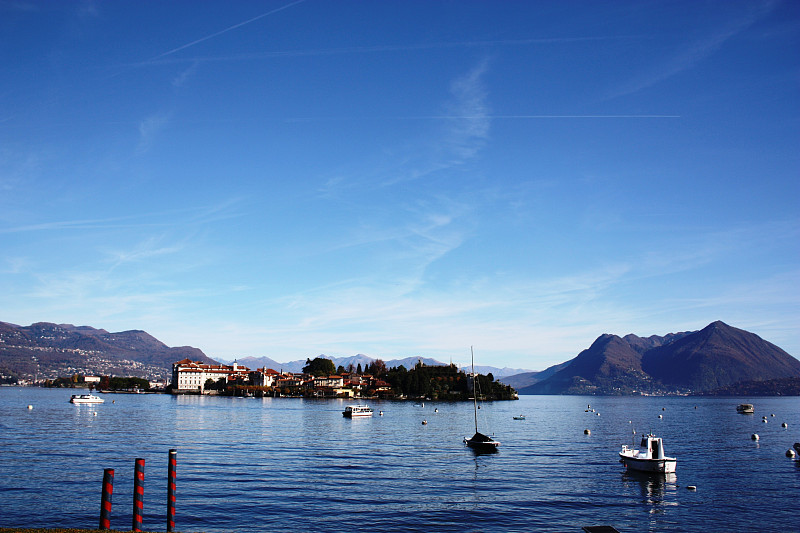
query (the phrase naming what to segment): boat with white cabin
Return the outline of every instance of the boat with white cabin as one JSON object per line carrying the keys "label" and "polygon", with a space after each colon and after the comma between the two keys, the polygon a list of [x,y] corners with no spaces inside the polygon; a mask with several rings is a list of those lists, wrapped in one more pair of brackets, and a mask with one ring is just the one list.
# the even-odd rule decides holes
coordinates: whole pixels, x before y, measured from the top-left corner
{"label": "boat with white cabin", "polygon": [[81,394],[79,395],[71,395],[70,402],[74,404],[99,404],[104,403],[105,400],[97,396],[90,394]]}
{"label": "boat with white cabin", "polygon": [[677,459],[674,457],[666,457],[662,439],[651,434],[642,436],[640,449],[630,448],[626,445],[622,445],[622,450],[619,452],[620,460],[628,470],[634,470],[642,472],[655,473],[675,473]]}
{"label": "boat with white cabin", "polygon": [[366,405],[348,405],[342,413],[344,417],[352,418],[356,417],[371,416],[373,415],[373,409]]}
{"label": "boat with white cabin", "polygon": [[754,408],[753,404],[739,404],[736,409],[738,413],[745,414],[753,414],[754,412]]}

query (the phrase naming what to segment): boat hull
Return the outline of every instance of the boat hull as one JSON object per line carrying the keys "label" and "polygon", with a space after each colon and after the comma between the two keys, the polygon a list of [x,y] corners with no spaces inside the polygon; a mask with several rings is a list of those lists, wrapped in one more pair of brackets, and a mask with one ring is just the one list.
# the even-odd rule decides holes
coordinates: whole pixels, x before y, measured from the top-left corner
{"label": "boat hull", "polygon": [[342,413],[344,417],[350,418],[369,417],[373,416],[373,409],[368,406],[358,405],[360,406],[347,406],[343,413]]}
{"label": "boat hull", "polygon": [[83,396],[75,396],[73,395],[70,399],[70,403],[77,404],[100,404],[104,403],[104,399],[98,397],[85,395]]}
{"label": "boat hull", "polygon": [[469,447],[476,451],[485,452],[492,452],[496,451],[500,445],[500,442],[479,433],[472,437],[473,438],[464,437],[464,443]]}
{"label": "boat hull", "polygon": [[641,472],[654,473],[672,473],[676,472],[676,466],[677,460],[674,458],[652,459],[648,458],[638,458],[620,452],[620,461],[625,465],[628,470],[633,470]]}

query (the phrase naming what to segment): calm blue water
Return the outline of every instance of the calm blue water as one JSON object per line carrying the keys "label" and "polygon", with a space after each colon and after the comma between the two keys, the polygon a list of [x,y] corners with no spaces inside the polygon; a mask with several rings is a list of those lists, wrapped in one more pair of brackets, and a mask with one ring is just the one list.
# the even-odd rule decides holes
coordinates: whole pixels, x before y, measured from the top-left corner
{"label": "calm blue water", "polygon": [[[67,403],[71,391],[1,387],[0,400],[0,527],[98,527],[103,468],[115,468],[112,529],[131,529],[134,458],[145,458],[144,529],[165,532],[168,449],[178,449],[176,529],[183,532],[354,531],[528,532],[537,531],[581,532],[581,526],[608,524],[623,532],[800,531],[800,463],[784,457],[787,449],[800,439],[800,398],[646,398],[527,396],[518,401],[483,404],[478,416],[482,431],[493,432],[503,445],[496,455],[476,455],[461,442],[474,431],[472,405],[426,402],[424,408],[409,402],[368,402],[377,410],[374,418],[350,420],[340,416],[345,402],[291,399],[245,399],[151,395],[105,395],[105,405],[78,406]],[[616,456],[622,443],[632,443],[632,431],[652,431],[663,437],[667,453],[678,457],[677,475],[666,478],[628,475]],[[734,407],[743,402],[755,403],[756,415],[738,415]],[[588,403],[601,414],[584,413]],[[511,419],[520,413],[528,417],[523,422]],[[756,443],[749,438],[755,431],[762,438]]]}

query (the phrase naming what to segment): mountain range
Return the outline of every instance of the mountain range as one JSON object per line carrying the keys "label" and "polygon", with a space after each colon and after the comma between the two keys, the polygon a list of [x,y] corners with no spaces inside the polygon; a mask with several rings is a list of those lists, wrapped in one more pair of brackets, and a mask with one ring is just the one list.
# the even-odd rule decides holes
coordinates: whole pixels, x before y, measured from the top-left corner
{"label": "mountain range", "polygon": [[800,362],[780,348],[752,333],[715,321],[701,330],[642,338],[632,334],[622,337],[604,333],[588,348],[571,360],[538,373],[508,377],[503,381],[518,389],[519,394],[584,394],[697,393],[721,390],[736,390],[736,384],[748,382],[800,378]]}
{"label": "mountain range", "polygon": [[[306,360],[298,360],[282,363],[267,357],[245,357],[235,360],[240,364],[252,369],[265,367],[280,371],[300,372],[306,364]],[[363,370],[377,359],[363,354],[347,357],[333,357],[323,354],[316,356],[331,360],[337,368],[341,366],[347,370],[351,364],[354,369],[360,364]],[[399,359],[385,360],[384,363],[388,369],[402,365],[408,369],[412,368],[419,362],[429,366],[450,364],[435,359],[417,356]],[[491,373],[497,378],[514,375],[527,371],[524,369],[504,367],[481,366],[475,365],[475,371],[484,375]],[[226,361],[227,365],[233,361]]]}
{"label": "mountain range", "polygon": [[131,376],[162,379],[171,376],[172,363],[185,358],[211,363],[215,362],[198,349],[191,347],[169,347],[145,332],[138,330],[110,333],[106,330],[68,324],[37,323],[24,327],[0,321],[0,377],[23,379],[51,379],[75,374]]}
{"label": "mountain range", "polygon": [[[800,377],[800,362],[780,348],[754,334],[717,321],[698,331],[647,336],[603,334],[574,358],[539,372],[477,365],[474,370],[482,374],[492,373],[495,378],[517,389],[520,394],[558,394],[723,393],[737,390],[737,384],[771,382],[758,390],[778,391],[784,382],[791,391]],[[0,380],[26,380],[54,378],[76,374],[131,376],[150,378],[169,378],[173,363],[184,358],[210,363],[218,363],[195,347],[169,347],[144,331],[138,330],[110,333],[106,330],[68,324],[37,323],[24,327],[0,321]],[[236,361],[252,369],[265,367],[298,373],[306,363],[305,359],[281,363],[266,357],[244,357]],[[337,367],[366,367],[376,359],[362,354],[349,357],[318,356],[331,359]],[[430,358],[415,356],[401,359],[383,361],[389,369],[400,365],[411,368],[420,361],[427,365],[447,364]]]}
{"label": "mountain range", "polygon": [[[153,379],[165,379],[171,377],[172,363],[186,358],[207,363],[231,362],[212,359],[199,349],[192,347],[169,347],[144,331],[133,330],[114,333],[90,327],[40,322],[26,327],[0,321],[0,380],[36,380],[70,376],[74,374],[132,376]],[[252,369],[264,367],[299,373],[307,361],[299,360],[281,363],[267,357],[238,357],[237,362]],[[348,367],[351,363],[355,369],[360,363],[363,369],[376,359],[359,353],[350,357],[338,357],[321,356],[332,360],[336,366]],[[417,356],[385,361],[388,368],[402,365],[410,369],[420,361],[427,365],[442,365],[447,364],[431,358]],[[524,369],[481,367],[476,366],[476,371],[485,374],[491,372],[497,377],[523,372]]]}

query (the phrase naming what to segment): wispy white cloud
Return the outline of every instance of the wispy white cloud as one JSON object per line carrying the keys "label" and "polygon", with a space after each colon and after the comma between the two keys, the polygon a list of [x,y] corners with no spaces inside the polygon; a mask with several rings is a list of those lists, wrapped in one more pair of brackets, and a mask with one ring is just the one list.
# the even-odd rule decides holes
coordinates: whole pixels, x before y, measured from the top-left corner
{"label": "wispy white cloud", "polygon": [[224,29],[170,50],[159,55],[152,59],[155,60],[168,56],[229,32],[268,16],[279,12],[304,2],[306,0],[297,0],[295,1],[252,18],[228,27]]}
{"label": "wispy white cloud", "polygon": [[137,153],[141,154],[150,150],[159,133],[167,126],[169,119],[165,114],[158,113],[149,116],[140,122],[138,127],[139,131],[139,142],[137,148]]}
{"label": "wispy white cloud", "polygon": [[494,40],[483,40],[443,42],[435,42],[408,44],[371,45],[365,46],[313,49],[303,49],[208,56],[194,56],[186,58],[170,58],[163,54],[146,62],[145,64],[162,63],[173,63],[189,61],[212,62],[247,61],[274,58],[324,56],[342,55],[423,51],[453,48],[482,48],[489,49],[497,47],[538,46],[550,46],[583,42],[596,42],[616,40],[632,40],[640,36],[615,35],[613,36],[580,37],[539,38]]}
{"label": "wispy white cloud", "polygon": [[135,213],[130,215],[115,217],[51,221],[32,224],[12,226],[5,228],[0,228],[0,234],[32,232],[121,228],[152,228],[181,226],[205,224],[243,216],[240,210],[241,198],[231,197],[210,205],[163,211]]}
{"label": "wispy white cloud", "polygon": [[183,86],[186,82],[197,70],[200,63],[199,61],[192,61],[188,67],[184,69],[180,72],[173,78],[172,85],[177,88]]}
{"label": "wispy white cloud", "polygon": [[483,59],[467,73],[451,82],[450,97],[444,104],[445,113],[437,117],[440,127],[431,138],[425,140],[421,146],[414,146],[412,151],[416,156],[411,155],[394,167],[390,176],[382,181],[382,186],[392,186],[402,183],[419,180],[438,172],[462,165],[477,155],[487,142],[491,123],[488,93],[483,79],[488,69],[488,60]]}
{"label": "wispy white cloud", "polygon": [[611,99],[635,93],[659,83],[691,68],[710,57],[720,49],[725,43],[750,27],[767,15],[774,9],[776,2],[752,2],[747,4],[747,13],[729,23],[723,27],[701,39],[689,43],[665,62],[657,64],[637,77],[618,87],[608,94],[606,98]]}

